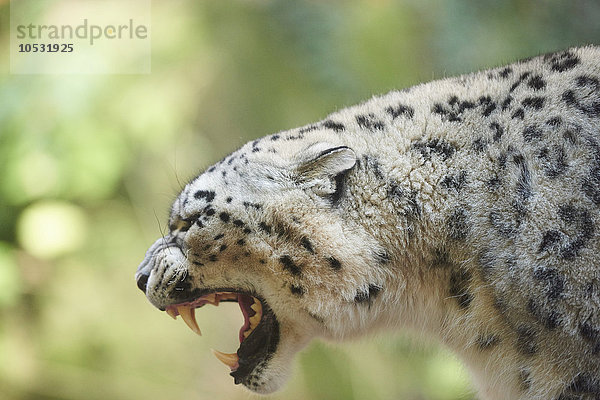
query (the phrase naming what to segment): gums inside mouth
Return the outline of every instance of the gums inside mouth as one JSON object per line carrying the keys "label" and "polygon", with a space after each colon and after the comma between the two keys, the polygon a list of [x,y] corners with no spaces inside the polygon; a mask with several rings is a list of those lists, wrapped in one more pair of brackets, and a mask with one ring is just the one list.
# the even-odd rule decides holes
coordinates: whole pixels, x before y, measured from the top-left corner
{"label": "gums inside mouth", "polygon": [[170,305],[164,309],[175,320],[179,314],[190,329],[199,335],[202,335],[196,319],[195,310],[208,304],[218,306],[220,302],[237,302],[244,318],[244,322],[238,333],[240,345],[236,353],[227,354],[213,349],[213,352],[218,359],[229,367],[236,384],[245,383],[252,372],[261,362],[270,359],[275,351],[279,340],[279,326],[274,314],[266,302],[253,295],[247,293],[231,291],[216,291],[204,295],[191,301]]}

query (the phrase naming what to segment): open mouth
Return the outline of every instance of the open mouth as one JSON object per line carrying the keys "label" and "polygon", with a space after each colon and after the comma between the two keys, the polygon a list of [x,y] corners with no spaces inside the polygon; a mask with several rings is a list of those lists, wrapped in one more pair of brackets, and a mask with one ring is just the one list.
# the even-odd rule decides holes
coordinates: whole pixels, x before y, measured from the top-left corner
{"label": "open mouth", "polygon": [[236,384],[248,382],[250,376],[257,366],[269,360],[275,352],[279,339],[279,325],[273,312],[266,302],[255,295],[232,291],[216,291],[204,295],[191,301],[170,305],[164,309],[174,320],[179,314],[189,328],[199,335],[202,335],[195,316],[195,310],[207,304],[218,306],[220,302],[238,302],[244,318],[244,323],[239,331],[240,346],[236,353],[228,354],[213,350],[214,355],[222,362],[230,368],[232,376]]}

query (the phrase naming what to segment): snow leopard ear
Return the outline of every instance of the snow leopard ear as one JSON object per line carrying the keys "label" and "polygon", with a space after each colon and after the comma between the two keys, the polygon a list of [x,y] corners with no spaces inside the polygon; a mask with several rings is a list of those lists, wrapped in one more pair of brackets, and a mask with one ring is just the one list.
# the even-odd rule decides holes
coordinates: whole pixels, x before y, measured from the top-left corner
{"label": "snow leopard ear", "polygon": [[318,143],[309,147],[300,153],[297,157],[296,177],[298,182],[307,189],[309,188],[318,195],[324,197],[329,197],[333,203],[337,202],[343,193],[343,183],[345,175],[357,164],[357,158],[355,152],[350,148],[346,146],[335,146],[328,143]]}

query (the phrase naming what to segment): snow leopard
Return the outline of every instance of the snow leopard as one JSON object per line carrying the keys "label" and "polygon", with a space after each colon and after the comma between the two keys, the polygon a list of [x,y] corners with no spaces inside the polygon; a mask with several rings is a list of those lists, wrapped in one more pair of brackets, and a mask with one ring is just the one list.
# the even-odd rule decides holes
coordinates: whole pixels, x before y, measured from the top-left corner
{"label": "snow leopard", "polygon": [[263,395],[280,389],[290,374],[293,357],[314,338],[339,341],[393,328],[434,338],[457,355],[467,368],[480,398],[488,400],[542,399],[547,400],[600,399],[600,94],[600,46],[587,46],[534,57],[484,71],[434,81],[374,97],[364,103],[334,112],[321,121],[253,140],[192,179],[175,199],[170,212],[169,231],[150,247],[136,274],[137,285],[154,306],[175,318],[179,315],[193,331],[200,334],[195,309],[228,301],[238,303],[244,318],[236,354],[214,353],[227,366],[235,382]]}

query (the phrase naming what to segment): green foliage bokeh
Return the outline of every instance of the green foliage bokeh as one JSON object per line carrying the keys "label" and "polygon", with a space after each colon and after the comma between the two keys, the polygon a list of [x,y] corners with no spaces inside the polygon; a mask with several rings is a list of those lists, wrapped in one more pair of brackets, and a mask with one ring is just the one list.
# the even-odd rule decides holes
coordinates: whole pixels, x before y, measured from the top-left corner
{"label": "green foliage bokeh", "polygon": [[[210,354],[209,347],[234,352],[241,316],[236,308],[226,306],[197,313],[204,336],[197,339],[180,321],[174,322],[150,306],[134,284],[133,275],[148,245],[164,230],[169,203],[187,180],[249,139],[322,119],[326,114],[376,94],[442,77],[498,65],[518,58],[595,42],[600,38],[600,5],[593,1],[526,0],[498,1],[373,0],[335,1],[249,0],[215,1],[176,0],[152,3],[152,73],[147,75],[8,75],[8,56],[0,60],[0,398],[9,400],[58,399],[247,399],[248,393],[234,385],[226,370]],[[418,399],[449,400],[474,398],[465,372],[456,359],[434,345],[402,336],[385,335],[337,347],[317,341],[300,354],[291,383],[274,399]],[[8,54],[9,2],[0,0],[0,52]]]}

